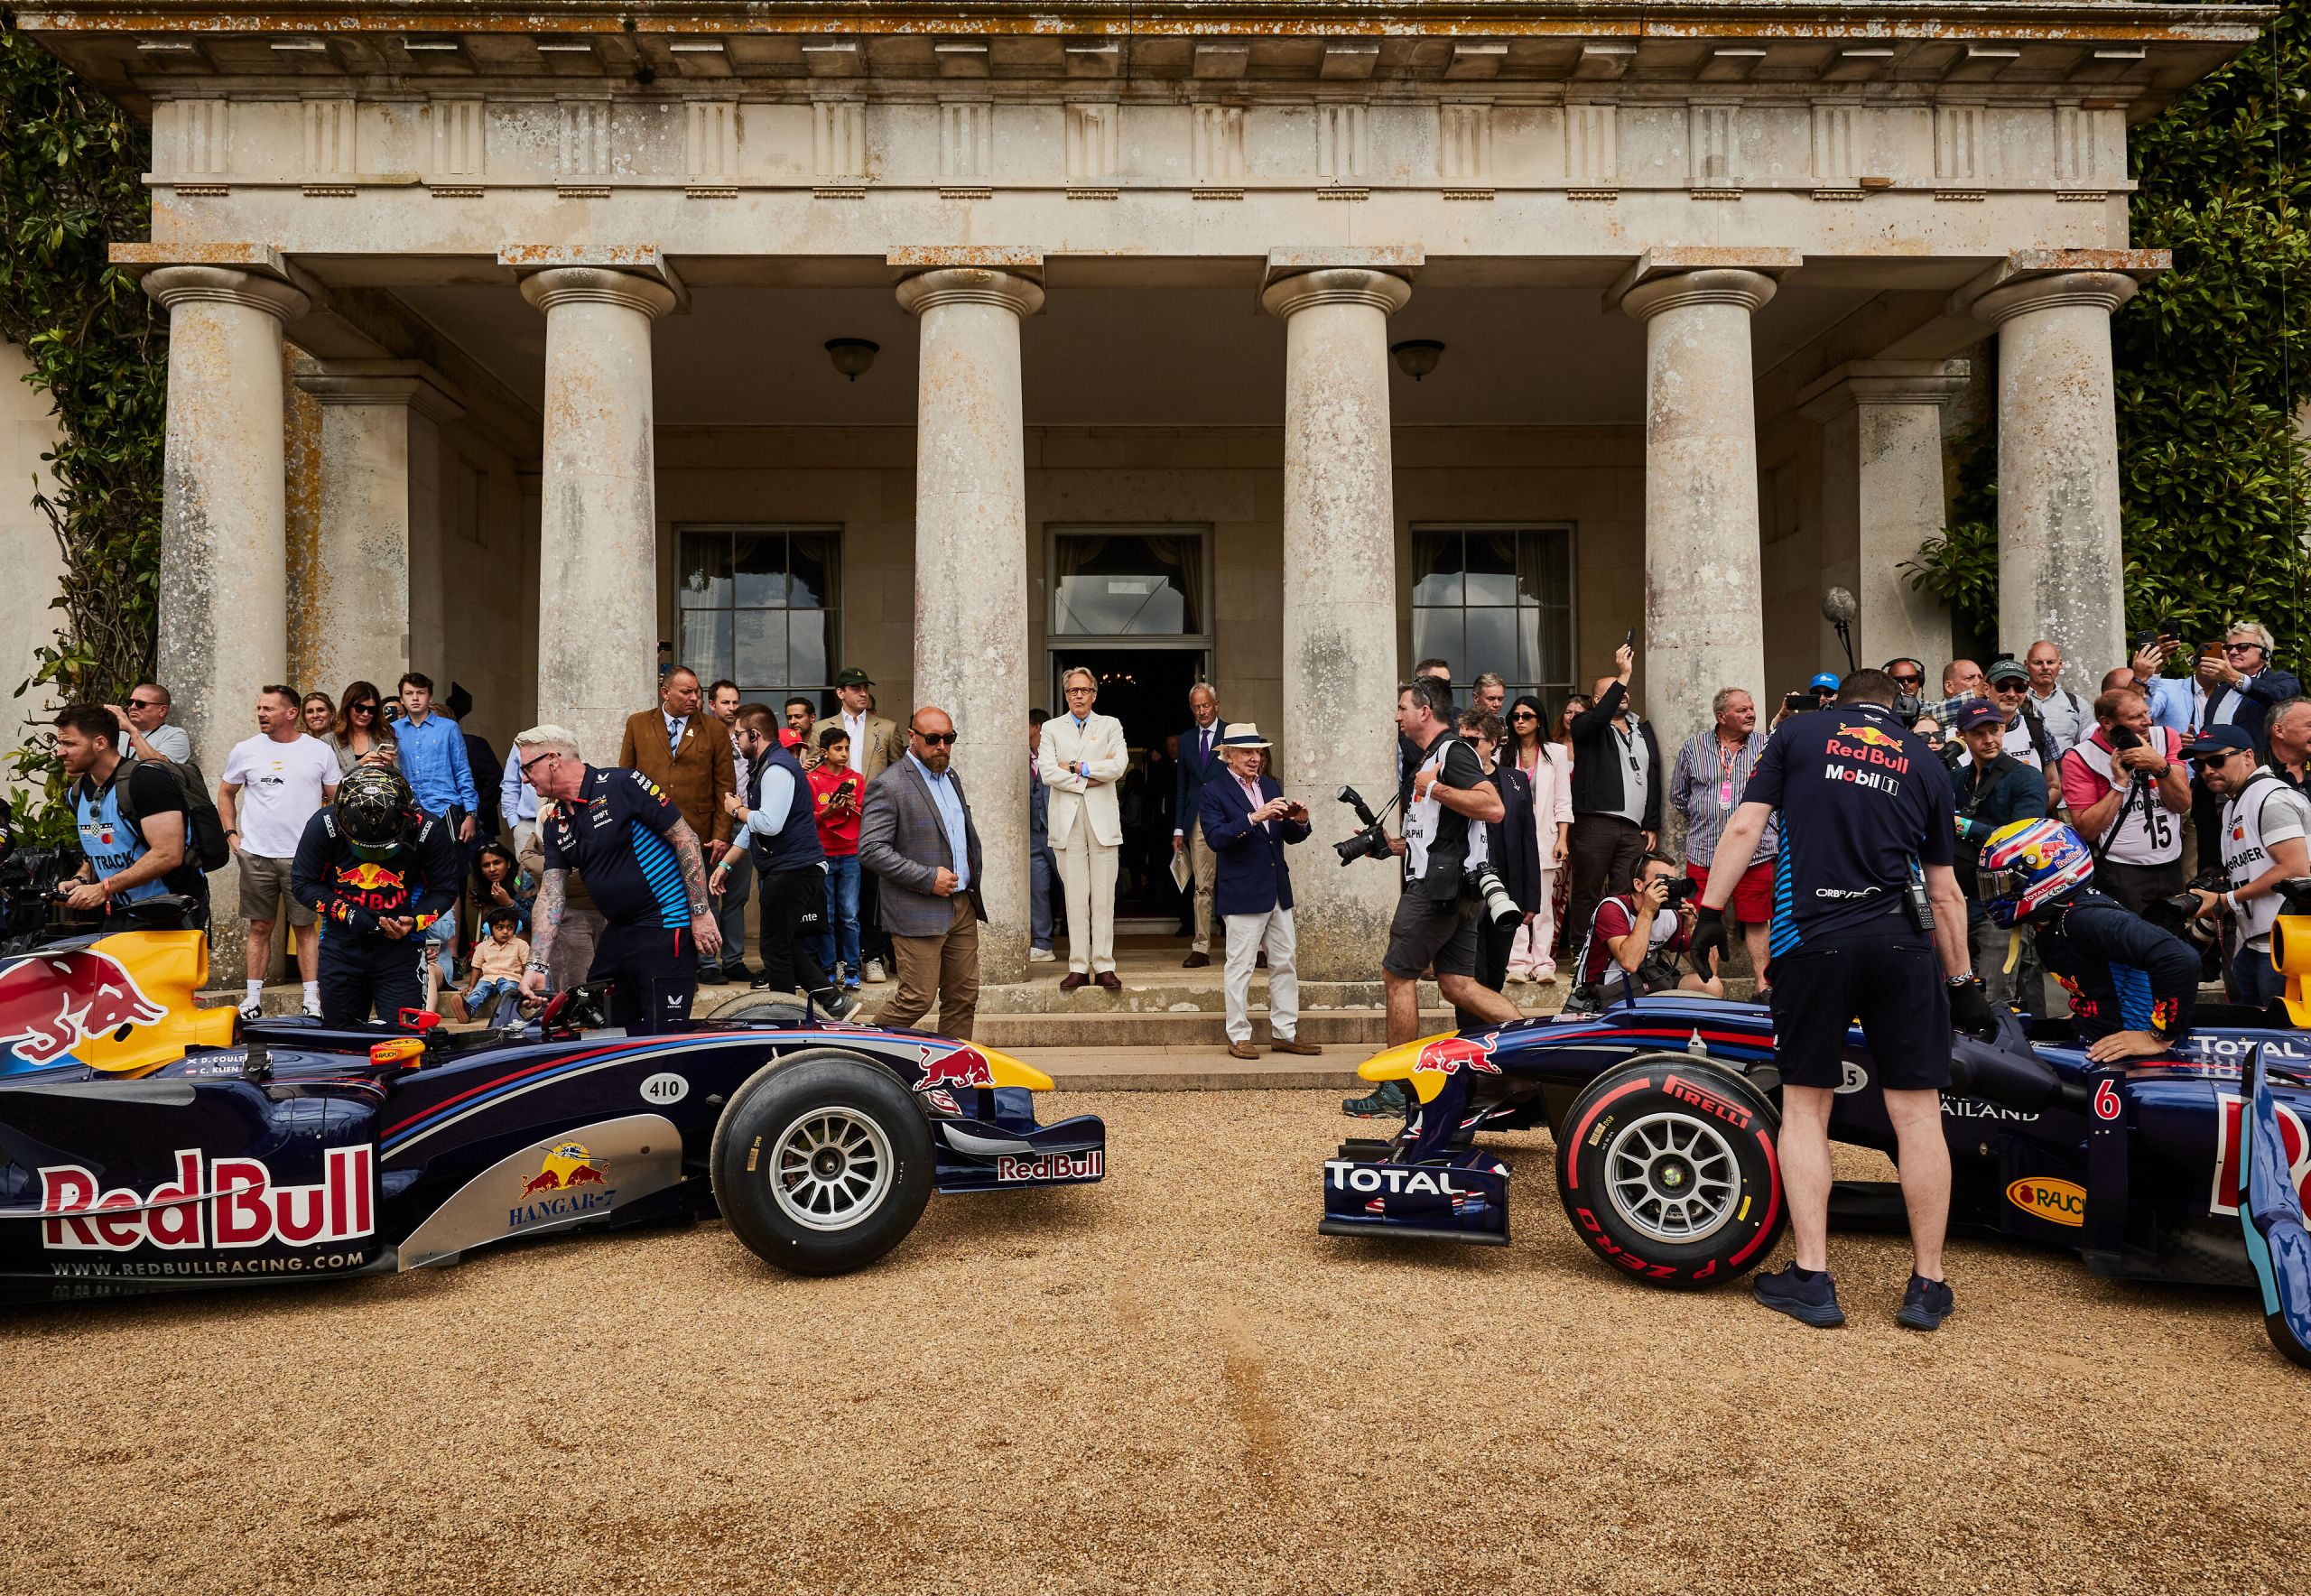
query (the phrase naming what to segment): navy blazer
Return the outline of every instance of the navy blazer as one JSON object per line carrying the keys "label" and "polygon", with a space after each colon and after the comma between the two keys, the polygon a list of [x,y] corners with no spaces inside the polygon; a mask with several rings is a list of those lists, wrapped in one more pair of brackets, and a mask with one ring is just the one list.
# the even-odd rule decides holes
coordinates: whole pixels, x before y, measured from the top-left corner
{"label": "navy blazer", "polygon": [[1521,910],[1529,913],[1545,912],[1551,907],[1541,896],[1541,865],[1530,776],[1506,759],[1497,765],[1490,778],[1502,795],[1505,813],[1501,822],[1488,822],[1488,853],[1503,878],[1502,882]]}
{"label": "navy blazer", "polygon": [[1213,747],[1208,760],[1199,755],[1199,742],[1203,728],[1193,724],[1180,734],[1180,750],[1174,784],[1174,825],[1183,833],[1201,819],[1201,804],[1207,784],[1230,775],[1220,751],[1219,739],[1226,732],[1226,720],[1215,720],[1212,730]]}
{"label": "navy blazer", "polygon": [[[1206,841],[1217,855],[1216,910],[1220,914],[1258,914],[1294,906],[1285,847],[1304,841],[1311,835],[1309,825],[1281,820],[1272,821],[1273,830],[1252,825],[1248,819],[1252,807],[1232,772],[1223,772],[1204,784],[1199,817]],[[1280,784],[1264,774],[1258,781],[1263,802],[1281,795]]]}
{"label": "navy blazer", "polygon": [[2204,725],[2214,725],[2219,709],[2233,695],[2240,699],[2228,721],[2246,730],[2253,741],[2259,759],[2269,756],[2265,729],[2269,710],[2279,701],[2301,694],[2303,688],[2297,676],[2266,662],[2266,668],[2240,690],[2223,683],[2208,693]]}

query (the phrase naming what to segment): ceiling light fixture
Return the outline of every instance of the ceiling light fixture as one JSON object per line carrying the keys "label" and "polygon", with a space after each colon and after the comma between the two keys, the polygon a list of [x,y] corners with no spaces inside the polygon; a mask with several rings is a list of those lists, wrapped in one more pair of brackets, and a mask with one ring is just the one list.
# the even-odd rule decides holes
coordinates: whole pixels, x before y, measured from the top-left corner
{"label": "ceiling light fixture", "polygon": [[1431,339],[1417,339],[1399,342],[1390,347],[1390,353],[1400,370],[1418,382],[1436,368],[1446,346],[1443,342]]}
{"label": "ceiling light fixture", "polygon": [[836,369],[849,380],[854,382],[870,368],[879,350],[878,345],[867,339],[852,338],[839,338],[826,341],[824,348]]}

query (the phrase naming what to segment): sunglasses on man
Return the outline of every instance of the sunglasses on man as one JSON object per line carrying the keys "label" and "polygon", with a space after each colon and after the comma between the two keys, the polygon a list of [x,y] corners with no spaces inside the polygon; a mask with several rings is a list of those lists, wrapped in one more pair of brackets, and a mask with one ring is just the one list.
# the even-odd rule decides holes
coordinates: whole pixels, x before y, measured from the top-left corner
{"label": "sunglasses on man", "polygon": [[931,733],[910,728],[912,734],[929,745],[935,746],[953,745],[957,740],[959,735],[952,731],[942,733]]}

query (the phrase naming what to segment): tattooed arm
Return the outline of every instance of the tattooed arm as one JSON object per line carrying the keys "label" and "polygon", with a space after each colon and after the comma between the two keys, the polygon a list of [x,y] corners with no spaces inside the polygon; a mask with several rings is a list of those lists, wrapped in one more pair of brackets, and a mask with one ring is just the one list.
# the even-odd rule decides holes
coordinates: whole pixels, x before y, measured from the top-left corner
{"label": "tattooed arm", "polygon": [[521,981],[524,992],[531,996],[542,996],[546,988],[550,952],[566,908],[566,869],[547,869],[532,908],[532,958]]}
{"label": "tattooed arm", "polygon": [[723,943],[707,892],[705,861],[699,838],[686,821],[677,821],[664,835],[676,853],[692,919],[691,929],[700,955],[711,959],[719,956]]}

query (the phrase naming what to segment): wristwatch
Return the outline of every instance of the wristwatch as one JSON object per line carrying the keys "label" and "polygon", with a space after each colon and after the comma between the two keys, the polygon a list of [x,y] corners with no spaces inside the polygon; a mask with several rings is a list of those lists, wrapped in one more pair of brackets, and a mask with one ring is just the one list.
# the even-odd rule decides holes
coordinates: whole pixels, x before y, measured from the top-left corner
{"label": "wristwatch", "polygon": [[525,966],[525,971],[536,973],[550,973],[550,966],[543,961],[533,959]]}

